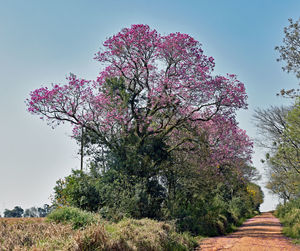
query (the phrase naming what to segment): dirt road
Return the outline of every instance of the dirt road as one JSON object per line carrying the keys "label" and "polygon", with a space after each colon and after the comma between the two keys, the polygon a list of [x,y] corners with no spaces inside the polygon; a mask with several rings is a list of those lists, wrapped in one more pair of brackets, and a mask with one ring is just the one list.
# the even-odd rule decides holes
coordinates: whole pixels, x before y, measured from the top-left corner
{"label": "dirt road", "polygon": [[246,221],[236,232],[231,234],[227,236],[217,237],[205,239],[196,250],[199,251],[216,251],[218,250],[243,251],[300,251],[300,247],[294,245],[290,242],[288,238],[284,237],[281,232],[282,228],[278,219],[274,217],[271,213],[262,213],[262,214]]}

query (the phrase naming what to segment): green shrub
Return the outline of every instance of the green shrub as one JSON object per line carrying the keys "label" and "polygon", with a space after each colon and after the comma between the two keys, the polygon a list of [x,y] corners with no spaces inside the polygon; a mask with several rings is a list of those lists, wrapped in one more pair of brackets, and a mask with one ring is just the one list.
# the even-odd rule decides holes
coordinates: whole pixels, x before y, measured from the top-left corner
{"label": "green shrub", "polygon": [[74,229],[83,228],[87,226],[97,222],[98,218],[95,214],[81,210],[77,208],[71,207],[64,207],[53,210],[47,217],[48,221],[53,221],[57,223],[70,223]]}
{"label": "green shrub", "polygon": [[287,203],[283,205],[282,204],[278,205],[275,212],[275,216],[279,218],[284,227],[283,232],[286,236],[297,239],[300,239],[300,198],[298,199],[292,200]]}
{"label": "green shrub", "polygon": [[99,192],[96,187],[97,179],[89,174],[79,170],[72,170],[72,174],[62,179],[58,180],[54,189],[55,193],[53,202],[55,206],[71,206],[79,208],[85,210],[95,212],[99,209],[99,204],[101,204],[101,200]]}

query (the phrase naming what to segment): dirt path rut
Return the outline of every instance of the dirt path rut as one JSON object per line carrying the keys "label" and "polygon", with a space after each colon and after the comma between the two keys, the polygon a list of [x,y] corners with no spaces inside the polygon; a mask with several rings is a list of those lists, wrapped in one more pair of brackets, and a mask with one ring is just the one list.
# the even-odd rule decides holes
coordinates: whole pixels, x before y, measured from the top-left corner
{"label": "dirt path rut", "polygon": [[244,251],[300,251],[300,247],[292,244],[288,238],[282,235],[282,228],[279,220],[270,213],[262,213],[262,214],[248,220],[235,232],[231,234],[226,236],[210,238],[206,239],[200,243],[200,246],[195,250],[200,251],[218,251],[216,250]]}

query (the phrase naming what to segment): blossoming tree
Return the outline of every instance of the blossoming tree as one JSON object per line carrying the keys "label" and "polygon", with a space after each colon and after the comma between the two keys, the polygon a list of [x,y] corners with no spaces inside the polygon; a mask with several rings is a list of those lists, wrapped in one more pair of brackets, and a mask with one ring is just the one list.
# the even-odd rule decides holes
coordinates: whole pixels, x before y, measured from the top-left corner
{"label": "blossoming tree", "polygon": [[[103,43],[104,49],[95,54],[95,59],[105,66],[95,81],[79,79],[74,75],[67,77],[68,83],[64,85],[54,84],[51,88],[43,87],[31,92],[30,97],[27,101],[28,109],[31,113],[40,115],[53,125],[63,122],[70,122],[73,126],[75,135],[81,132],[78,129],[83,127],[96,134],[102,144],[111,149],[117,148],[115,139],[130,132],[134,134],[139,144],[143,144],[144,140],[152,136],[158,136],[165,141],[176,130],[186,123],[201,128],[201,122],[208,121],[215,117],[221,120],[232,120],[235,127],[234,116],[237,109],[247,107],[245,90],[244,86],[234,75],[222,76],[213,76],[214,59],[204,55],[199,42],[186,34],[174,33],[164,36],[160,35],[156,30],[152,30],[146,25],[132,25],[130,29],[126,27]],[[178,146],[188,140],[185,138],[175,144]],[[170,146],[169,150],[175,148]]]}
{"label": "blossoming tree", "polygon": [[[251,159],[252,143],[244,131],[239,128],[235,119],[236,109],[247,109],[245,86],[234,75],[228,74],[227,76],[213,75],[215,63],[213,57],[207,57],[202,51],[200,43],[188,35],[177,32],[164,36],[146,25],[133,25],[129,28],[125,28],[104,42],[102,50],[95,54],[95,59],[104,65],[96,80],[92,81],[78,78],[72,74],[67,78],[67,84],[54,84],[50,87],[43,87],[32,91],[27,101],[28,111],[39,116],[53,126],[66,122],[72,125],[75,138],[80,137],[82,132],[86,132],[88,148],[92,146],[101,147],[103,155],[108,152],[106,162],[112,155],[117,159],[110,168],[117,163],[121,163],[112,177],[101,182],[112,182],[121,189],[112,188],[108,193],[109,184],[104,189],[102,206],[114,207],[117,199],[128,208],[123,210],[135,217],[144,217],[159,218],[162,205],[172,208],[177,197],[176,192],[178,178],[182,178],[180,172],[190,164],[197,169],[197,176],[206,168],[228,165],[238,169]],[[134,202],[138,209],[132,211]],[[196,193],[202,189],[195,189]],[[119,192],[128,189],[125,193]],[[127,196],[125,200],[122,196]]]}

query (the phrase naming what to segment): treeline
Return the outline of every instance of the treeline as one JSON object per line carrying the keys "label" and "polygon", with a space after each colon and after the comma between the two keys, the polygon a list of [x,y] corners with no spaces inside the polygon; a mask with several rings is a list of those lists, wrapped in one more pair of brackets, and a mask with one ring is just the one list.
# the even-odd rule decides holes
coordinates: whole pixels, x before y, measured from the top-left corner
{"label": "treeline", "polygon": [[[48,204],[44,204],[43,207],[31,207],[27,209],[24,210],[23,208],[19,206],[15,206],[12,210],[6,209],[4,210],[3,217],[10,218],[29,217],[45,217],[50,213],[51,209],[51,208]],[[0,216],[1,218],[1,214]]]}
{"label": "treeline", "polygon": [[[64,179],[58,181],[55,190],[55,197],[54,204],[56,207],[69,206],[77,207],[89,211],[98,212],[104,218],[116,222],[126,217],[140,219],[145,217],[160,220],[176,220],[177,228],[181,231],[189,231],[195,234],[208,235],[218,235],[231,231],[245,219],[259,212],[259,207],[263,200],[263,194],[259,186],[243,178],[230,167],[221,167],[211,168],[200,174],[193,170],[181,176],[178,173],[176,177],[177,180],[176,187],[169,193],[166,187],[155,185],[159,187],[150,186],[151,190],[147,190],[146,184],[140,179],[132,180],[132,177],[122,174],[121,175],[112,167],[104,173],[100,174],[92,169],[88,172],[75,171],[70,175]],[[248,171],[253,171],[250,167]]]}
{"label": "treeline", "polygon": [[[282,203],[278,205],[275,215],[279,217],[284,226],[284,233],[288,236],[295,238],[300,239],[300,146],[300,101],[299,88],[288,90],[284,89],[278,94],[290,100],[290,106],[274,106],[270,108],[257,110],[254,117],[260,132],[263,136],[260,141],[261,145],[267,149],[266,158],[262,161],[267,163],[268,170],[268,179],[267,188],[274,194],[280,198]],[[280,54],[278,61],[282,61],[287,64],[283,65],[283,70],[294,73],[299,80],[300,76],[300,19],[295,21],[289,18],[289,26],[285,27],[284,32],[285,36],[283,41],[283,45],[276,47]]]}

